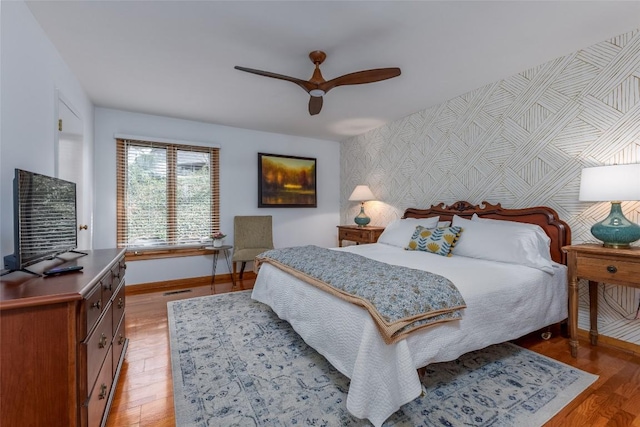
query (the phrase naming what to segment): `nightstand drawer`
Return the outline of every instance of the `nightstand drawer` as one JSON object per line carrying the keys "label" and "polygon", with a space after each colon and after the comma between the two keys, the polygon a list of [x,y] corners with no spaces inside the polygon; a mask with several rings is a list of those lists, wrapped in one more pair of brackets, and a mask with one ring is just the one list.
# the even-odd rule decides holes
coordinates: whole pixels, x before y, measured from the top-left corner
{"label": "nightstand drawer", "polygon": [[626,284],[630,284],[637,281],[640,276],[640,263],[634,262],[622,261],[618,259],[609,259],[602,257],[592,257],[585,255],[579,255],[577,258],[577,273],[578,277],[584,277],[590,280],[614,284],[621,283]]}
{"label": "nightstand drawer", "polygon": [[369,233],[365,231],[352,229],[348,229],[344,230],[341,230],[341,237],[346,240],[357,241],[366,241],[369,235]]}
{"label": "nightstand drawer", "polygon": [[352,241],[358,243],[375,243],[378,239],[384,230],[384,227],[377,227],[371,226],[361,227],[349,225],[338,226],[338,238],[340,246],[342,246],[342,241],[345,240]]}

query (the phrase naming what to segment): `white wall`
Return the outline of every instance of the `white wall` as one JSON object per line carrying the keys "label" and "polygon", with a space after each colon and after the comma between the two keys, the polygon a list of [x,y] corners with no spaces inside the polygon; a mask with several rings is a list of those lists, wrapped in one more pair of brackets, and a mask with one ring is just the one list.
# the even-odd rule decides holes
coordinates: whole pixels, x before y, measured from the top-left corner
{"label": "white wall", "polygon": [[[1,255],[11,254],[13,250],[13,189],[12,184],[15,167],[52,176],[55,174],[55,147],[57,111],[57,89],[77,109],[83,120],[85,151],[91,157],[93,142],[93,106],[89,98],[47,37],[23,1],[1,1],[0,6],[0,50],[1,54],[0,67],[0,239]],[[89,164],[86,187],[91,195],[93,171]]]}
{"label": "white wall", "polygon": [[[32,15],[23,1],[1,1],[0,6],[0,240],[1,256],[13,253],[13,222],[12,185],[14,169],[19,168],[53,176],[55,172],[55,153],[57,90],[78,110],[84,125],[85,152],[89,159],[85,168],[88,176],[85,184],[91,205],[95,204],[93,223],[94,227],[93,248],[102,248],[115,246],[115,156],[114,133],[122,133],[215,143],[221,146],[221,226],[230,235],[227,242],[232,243],[233,215],[269,214],[274,216],[274,242],[277,247],[312,244],[328,247],[336,245],[336,226],[339,221],[339,146],[337,142],[308,139],[232,128],[203,123],[103,109],[97,109],[94,128],[94,108],[88,96]],[[257,155],[258,151],[318,158],[318,209],[257,209]],[[211,267],[211,257],[187,257],[168,260],[131,262],[128,274],[128,283],[141,283],[209,275]],[[228,270],[222,259],[217,272],[223,273]]]}
{"label": "white wall", "polygon": [[[337,246],[337,232],[336,227],[339,223],[340,146],[338,142],[312,139],[242,129],[172,118],[149,115],[96,107],[95,114],[95,208],[94,248],[114,247],[116,243],[116,163],[114,133],[220,145],[221,230],[228,235],[224,243],[233,244],[233,216],[238,215],[273,215],[274,247],[283,247],[310,244],[326,247]],[[317,158],[317,182],[318,208],[257,208],[257,156],[258,152]],[[147,261],[129,262],[127,273],[127,285],[209,275],[211,271],[211,256],[200,256]],[[221,256],[217,268],[217,274],[229,272],[224,260]]]}

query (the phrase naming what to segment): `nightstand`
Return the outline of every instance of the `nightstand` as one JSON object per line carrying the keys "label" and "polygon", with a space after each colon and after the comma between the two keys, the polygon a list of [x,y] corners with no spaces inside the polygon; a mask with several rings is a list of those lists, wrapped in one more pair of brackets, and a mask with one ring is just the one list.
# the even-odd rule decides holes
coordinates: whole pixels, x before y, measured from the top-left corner
{"label": "nightstand", "polygon": [[338,238],[339,246],[342,247],[343,240],[347,240],[356,242],[356,244],[365,243],[376,243],[378,239],[384,230],[384,227],[380,227],[370,226],[360,227],[356,225],[338,225]]}
{"label": "nightstand", "polygon": [[595,244],[583,244],[579,245],[566,246],[561,249],[568,254],[569,315],[570,350],[573,357],[577,357],[578,341],[577,337],[578,299],[578,279],[585,279],[589,281],[590,325],[590,339],[591,345],[597,345],[598,336],[597,321],[597,288],[598,282],[640,288],[640,247],[634,247],[627,249],[614,249]]}

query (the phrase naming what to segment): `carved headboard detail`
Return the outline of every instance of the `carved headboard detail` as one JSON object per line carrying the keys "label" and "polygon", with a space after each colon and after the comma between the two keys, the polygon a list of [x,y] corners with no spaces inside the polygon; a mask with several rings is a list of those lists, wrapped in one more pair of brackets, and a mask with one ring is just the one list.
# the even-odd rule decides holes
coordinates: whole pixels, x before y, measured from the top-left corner
{"label": "carved headboard detail", "polygon": [[511,209],[503,208],[499,203],[494,205],[485,201],[478,205],[473,205],[465,201],[458,201],[449,206],[442,203],[434,205],[427,209],[407,208],[402,218],[423,218],[435,216],[440,216],[440,221],[451,221],[454,215],[470,219],[475,212],[479,217],[527,223],[539,225],[551,239],[550,251],[552,259],[559,263],[566,264],[566,254],[560,249],[564,246],[571,244],[571,230],[567,223],[559,219],[558,214],[551,208],[542,206],[518,209]]}

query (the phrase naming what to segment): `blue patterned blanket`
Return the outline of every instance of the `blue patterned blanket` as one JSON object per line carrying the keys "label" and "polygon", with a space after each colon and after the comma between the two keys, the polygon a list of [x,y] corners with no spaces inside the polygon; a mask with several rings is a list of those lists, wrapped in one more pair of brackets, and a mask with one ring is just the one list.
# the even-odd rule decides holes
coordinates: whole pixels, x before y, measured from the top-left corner
{"label": "blue patterned blanket", "polygon": [[264,263],[269,263],[305,281],[342,299],[367,309],[387,344],[397,342],[413,331],[445,321],[458,320],[461,316],[461,309],[466,307],[464,300],[453,283],[445,277],[430,272],[392,265],[370,259],[354,253],[326,249],[311,245],[271,250],[256,256],[256,270]]}

